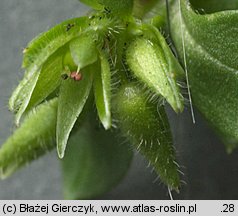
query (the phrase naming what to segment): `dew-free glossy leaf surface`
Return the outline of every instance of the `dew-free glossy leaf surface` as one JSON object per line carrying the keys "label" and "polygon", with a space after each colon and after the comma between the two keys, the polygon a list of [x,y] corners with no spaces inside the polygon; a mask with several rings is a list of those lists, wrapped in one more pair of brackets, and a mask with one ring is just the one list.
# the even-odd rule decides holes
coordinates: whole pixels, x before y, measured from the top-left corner
{"label": "dew-free glossy leaf surface", "polygon": [[93,86],[94,84],[94,89],[95,101],[98,113],[99,118],[101,121],[105,129],[109,129],[111,126],[111,75],[110,66],[106,56],[102,51],[100,54],[100,64],[99,62],[97,69],[95,66],[94,77],[94,81]]}
{"label": "dew-free glossy leaf surface", "polygon": [[57,117],[57,128],[56,133],[57,147],[59,158],[63,158],[67,143],[70,133],[78,117],[82,111],[90,92],[92,84],[92,75],[91,70],[85,70],[82,72],[82,80],[76,81],[70,78],[62,81],[60,90],[58,110]]}
{"label": "dew-free glossy leaf surface", "polygon": [[120,135],[115,132],[107,131],[103,128],[99,127],[99,123],[95,121],[96,118],[94,114],[93,117],[85,119],[78,131],[70,138],[65,156],[62,161],[64,186],[64,195],[66,199],[92,199],[97,197],[108,191],[118,184],[124,176],[129,168],[132,157],[132,152],[130,146],[121,139]]}
{"label": "dew-free glossy leaf surface", "polygon": [[14,132],[12,136],[8,138],[2,146],[0,150],[0,178],[5,178],[9,176],[19,168],[37,158],[55,147],[55,130],[56,126],[57,106],[58,102],[56,98],[50,101],[40,105],[28,115],[20,127]]}
{"label": "dew-free glossy leaf surface", "polygon": [[[182,31],[184,35],[189,78],[192,94],[192,98],[196,106],[209,122],[221,136],[227,145],[228,153],[238,144],[238,78],[237,74],[238,68],[238,43],[237,39],[238,33],[238,11],[225,11],[212,14],[202,15],[195,13],[189,5],[187,1],[181,0],[182,10]],[[171,26],[172,36],[176,47],[181,58],[183,54],[182,43],[181,25],[178,1],[171,1]]]}

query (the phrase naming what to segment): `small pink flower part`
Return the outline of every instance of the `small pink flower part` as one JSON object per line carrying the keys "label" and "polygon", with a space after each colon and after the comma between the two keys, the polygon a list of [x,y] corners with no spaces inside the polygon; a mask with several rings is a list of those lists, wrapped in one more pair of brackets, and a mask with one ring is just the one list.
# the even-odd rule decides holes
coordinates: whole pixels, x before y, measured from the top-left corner
{"label": "small pink flower part", "polygon": [[78,72],[74,71],[76,72],[71,72],[70,77],[70,78],[75,80],[76,81],[80,81],[82,78],[82,74]]}

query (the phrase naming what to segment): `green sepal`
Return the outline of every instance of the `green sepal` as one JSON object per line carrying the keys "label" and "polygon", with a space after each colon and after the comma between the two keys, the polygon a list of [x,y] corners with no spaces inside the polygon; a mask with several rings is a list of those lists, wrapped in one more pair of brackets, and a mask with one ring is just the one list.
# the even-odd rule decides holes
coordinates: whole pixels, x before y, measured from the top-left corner
{"label": "green sepal", "polygon": [[[25,84],[23,88],[19,93],[18,98],[22,99],[21,104],[18,111],[17,112],[15,116],[15,123],[18,127],[19,126],[21,118],[23,115],[30,100],[32,94],[35,87],[40,74],[40,71],[37,72],[39,73],[37,73]],[[24,95],[21,93],[25,92],[23,90],[27,91],[26,92]]]}
{"label": "green sepal", "polygon": [[177,82],[177,76],[181,73],[182,69],[176,61],[171,52],[170,54],[165,47],[165,41],[152,40],[142,37],[143,38],[138,38],[132,42],[127,50],[126,56],[129,67],[137,78],[139,78],[142,82],[146,83],[148,87],[158,94],[163,96],[173,108],[175,112],[182,112],[184,107],[183,103],[184,103],[183,97],[180,92]]}
{"label": "green sepal", "polygon": [[29,95],[30,92],[32,88],[32,85],[37,81],[36,78],[38,77],[33,77],[27,81],[26,79],[21,80],[17,87],[12,94],[9,100],[9,110],[15,113],[17,113],[19,110],[22,104],[25,99],[26,96]]}
{"label": "green sepal", "polygon": [[94,74],[94,83],[93,81],[94,91],[95,101],[99,118],[101,122],[106,130],[110,128],[111,126],[111,75],[110,66],[106,54],[102,52],[100,52],[100,61],[95,69]]}
{"label": "green sepal", "polygon": [[158,102],[153,99],[153,95],[148,95],[144,93],[147,91],[137,84],[132,82],[132,83],[124,85],[120,89],[114,99],[113,105],[118,124],[118,125],[124,135],[133,145],[150,163],[158,174],[162,182],[166,184],[171,189],[178,190],[180,186],[180,181],[178,169],[178,165],[175,160],[175,153],[172,141],[172,137],[168,120],[163,105],[158,105]]}
{"label": "green sepal", "polygon": [[71,41],[69,45],[72,58],[73,59],[75,64],[77,65],[79,69],[81,69],[88,65],[92,64],[97,61],[98,55],[97,48],[96,50],[96,45],[93,39],[88,35],[83,35]]}
{"label": "green sepal", "polygon": [[76,81],[73,79],[69,78],[66,80],[62,80],[60,90],[57,120],[56,138],[57,144],[57,149],[59,157],[63,158],[70,133],[78,117],[82,111],[89,95],[91,89],[92,83],[92,74],[90,66],[88,68],[84,68],[84,70],[80,72],[82,75],[82,80]]}
{"label": "green sepal", "polygon": [[130,146],[121,139],[120,135],[115,132],[110,130],[106,131],[100,126],[96,120],[95,115],[93,115],[84,120],[76,133],[70,137],[65,156],[62,161],[64,189],[64,195],[65,199],[93,199],[105,193],[117,185],[127,172],[133,155]]}
{"label": "green sepal", "polygon": [[63,58],[63,64],[65,69],[69,71],[77,71],[78,67],[75,63],[72,57],[71,52],[69,48],[68,46],[68,50],[67,48]]}
{"label": "green sepal", "polygon": [[16,130],[12,136],[7,139],[5,143],[1,146],[0,153],[0,178],[6,178],[12,174],[21,167],[26,164],[44,154],[48,151],[52,149],[56,146],[55,141],[55,130],[56,126],[57,106],[58,102],[57,98],[52,100],[44,103],[40,105],[27,116],[21,126]]}
{"label": "green sepal", "polygon": [[47,60],[49,56],[53,54],[56,50],[64,45],[74,38],[81,35],[83,32],[87,31],[90,21],[88,17],[81,17],[79,18],[75,18],[65,21],[46,32],[41,34],[30,42],[25,49],[24,54],[23,63],[22,67],[31,71],[27,72],[29,73],[33,72],[30,69],[34,69],[39,67]]}
{"label": "green sepal", "polygon": [[[26,70],[25,74],[22,80],[16,89],[13,93],[10,99],[9,104],[10,110],[19,110],[18,115],[16,118],[16,123],[19,124],[20,119],[26,108],[29,102],[32,93],[36,84],[37,79],[41,70],[42,66],[52,54],[62,47],[71,40],[86,31],[89,25],[90,21],[88,17],[81,17],[68,20],[56,26],[32,40],[24,50],[23,66]],[[23,96],[22,92],[26,92]],[[21,104],[20,110],[19,108],[19,104]]]}
{"label": "green sepal", "polygon": [[26,109],[26,112],[32,109],[32,108],[40,103],[48,97],[60,84],[62,71],[63,71],[62,59],[63,53],[65,49],[63,48],[51,56],[49,58],[44,64],[39,75],[37,82],[33,91],[30,99]]}

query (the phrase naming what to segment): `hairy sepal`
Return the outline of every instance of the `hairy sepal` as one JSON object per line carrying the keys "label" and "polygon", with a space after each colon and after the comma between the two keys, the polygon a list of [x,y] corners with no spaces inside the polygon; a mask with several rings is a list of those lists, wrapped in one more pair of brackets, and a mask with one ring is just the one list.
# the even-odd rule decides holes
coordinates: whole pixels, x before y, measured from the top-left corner
{"label": "hairy sepal", "polygon": [[0,178],[6,178],[12,174],[21,167],[31,161],[36,159],[52,149],[56,146],[55,141],[55,134],[57,111],[57,106],[58,102],[57,98],[52,100],[44,103],[28,114],[21,126],[14,132],[12,136],[8,138],[2,146],[0,150]]}
{"label": "hairy sepal", "polygon": [[[182,69],[176,61],[172,54],[168,52],[168,48],[164,48],[166,42],[165,41],[161,43],[158,39],[149,39],[144,37],[140,37],[132,42],[127,50],[126,57],[128,65],[131,70],[135,76],[143,82],[156,93],[163,96],[168,102],[174,110],[176,112],[182,112],[184,107],[183,103],[184,101],[177,83],[177,74],[180,74]],[[153,34],[151,38],[156,38]]]}
{"label": "hairy sepal", "polygon": [[63,63],[62,65],[63,58],[63,54],[65,49],[64,48],[59,51],[58,51],[50,57],[49,58],[44,64],[39,75],[37,82],[35,86],[28,104],[26,108],[26,112],[30,110],[37,105],[47,98],[60,84],[61,82],[61,75],[63,71]]}
{"label": "hairy sepal", "polygon": [[[71,40],[86,31],[89,25],[90,21],[88,17],[81,17],[68,20],[56,26],[32,40],[23,51],[24,54],[22,67],[26,69],[24,76],[22,80],[11,96],[9,104],[10,110],[16,110],[15,107],[18,107],[18,103],[19,99],[22,100],[21,104],[22,104],[18,111],[16,119],[16,123],[19,124],[20,119],[26,108],[29,102],[32,93],[36,84],[37,78],[41,70],[42,66],[52,54]],[[27,93],[22,97],[22,91]],[[30,81],[33,85],[28,86]],[[28,85],[27,89],[23,88]]]}
{"label": "hairy sepal", "polygon": [[175,160],[175,152],[172,143],[172,138],[167,117],[163,106],[157,106],[157,103],[151,101],[145,94],[145,90],[136,84],[135,83],[131,83],[121,87],[121,88],[114,99],[114,106],[115,114],[119,122],[119,126],[124,134],[131,142],[134,146],[149,162],[154,168],[159,175],[162,182],[164,182],[171,189],[179,190],[178,189],[180,185],[180,180],[178,172],[178,166]]}

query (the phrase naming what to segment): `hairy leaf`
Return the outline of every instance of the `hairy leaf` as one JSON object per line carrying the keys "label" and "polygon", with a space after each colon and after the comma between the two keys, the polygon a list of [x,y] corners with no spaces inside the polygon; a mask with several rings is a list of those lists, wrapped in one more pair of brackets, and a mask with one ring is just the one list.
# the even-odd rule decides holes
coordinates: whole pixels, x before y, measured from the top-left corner
{"label": "hairy leaf", "polygon": [[237,39],[238,27],[238,11],[226,11],[203,15],[194,12],[188,1],[182,0],[181,7],[182,19],[180,19],[180,13],[178,1],[171,2],[171,28],[173,39],[181,59],[183,55],[184,51],[182,47],[182,34],[184,37],[185,53],[187,61],[189,79],[192,93],[192,98],[196,106],[223,139],[227,146],[228,152],[231,152],[234,147],[238,146],[238,79],[237,75],[238,65],[238,57],[236,54],[238,51],[238,43]]}
{"label": "hairy leaf", "polygon": [[201,13],[211,13],[219,11],[230,10],[238,9],[238,4],[237,0],[228,0],[230,1],[224,0],[219,0],[219,4],[217,0],[192,0],[190,1],[195,10],[201,11]]}
{"label": "hairy leaf", "polygon": [[6,142],[2,146],[0,150],[0,177],[5,178],[9,176],[19,168],[29,162],[37,158],[55,147],[55,132],[56,124],[57,108],[58,100],[54,99],[39,106],[28,115],[22,124]]}

